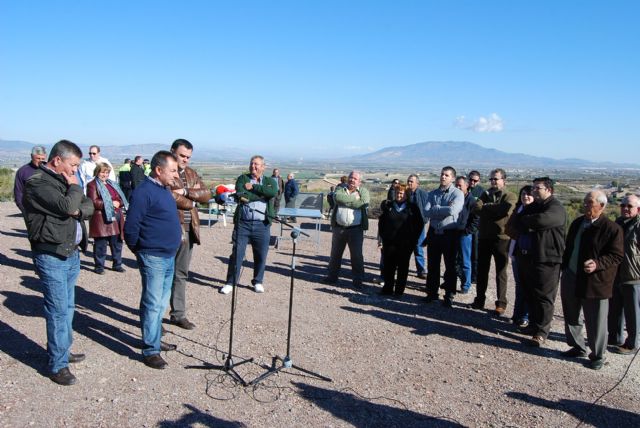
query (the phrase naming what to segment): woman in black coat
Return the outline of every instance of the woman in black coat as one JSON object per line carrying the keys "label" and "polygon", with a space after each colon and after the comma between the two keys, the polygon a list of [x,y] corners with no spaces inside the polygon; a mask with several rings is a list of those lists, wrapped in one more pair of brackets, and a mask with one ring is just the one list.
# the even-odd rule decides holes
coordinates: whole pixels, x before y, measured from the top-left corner
{"label": "woman in black coat", "polygon": [[384,264],[383,273],[384,285],[380,293],[384,295],[392,295],[401,296],[404,292],[408,275],[409,265],[412,252],[415,247],[422,228],[421,215],[417,206],[407,203],[406,190],[406,185],[400,183],[396,188],[394,201],[384,201],[381,206],[382,213],[378,221],[379,237],[381,241]]}

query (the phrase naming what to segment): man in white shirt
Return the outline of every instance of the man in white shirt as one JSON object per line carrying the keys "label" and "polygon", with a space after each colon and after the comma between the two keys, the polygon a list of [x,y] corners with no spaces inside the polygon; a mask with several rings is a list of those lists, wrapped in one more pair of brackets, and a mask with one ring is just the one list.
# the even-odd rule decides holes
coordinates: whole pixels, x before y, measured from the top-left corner
{"label": "man in white shirt", "polygon": [[107,158],[101,157],[99,146],[93,145],[89,149],[89,159],[83,160],[83,161],[78,171],[80,176],[81,186],[85,189],[88,182],[94,179],[94,171],[97,163],[99,162],[108,164],[110,168],[109,179],[115,182],[116,178],[113,166],[112,165]]}

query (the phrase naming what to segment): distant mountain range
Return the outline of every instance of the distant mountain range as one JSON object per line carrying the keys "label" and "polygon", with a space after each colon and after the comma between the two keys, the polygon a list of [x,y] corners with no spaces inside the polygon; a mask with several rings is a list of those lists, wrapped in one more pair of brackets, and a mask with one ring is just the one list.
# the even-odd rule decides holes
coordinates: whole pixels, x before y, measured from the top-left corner
{"label": "distant mountain range", "polygon": [[486,148],[474,143],[468,142],[447,141],[443,142],[432,141],[402,146],[384,148],[374,152],[349,158],[356,165],[372,165],[391,164],[407,166],[411,165],[440,166],[451,165],[455,167],[471,166],[480,168],[502,166],[506,168],[568,168],[573,169],[614,167],[619,168],[640,168],[639,164],[589,161],[580,159],[556,159],[545,157],[540,157],[518,153],[510,153],[490,148]]}
{"label": "distant mountain range", "polygon": [[[501,166],[506,168],[567,169],[586,169],[625,168],[640,169],[640,164],[591,161],[580,159],[555,159],[547,157],[540,157],[518,153],[510,153],[481,146],[470,142],[448,141],[431,141],[403,146],[387,147],[374,152],[344,158],[305,158],[305,162],[320,165],[332,164],[337,165],[342,164],[363,167],[388,167],[394,165],[405,167],[432,167],[439,168],[445,165],[451,165],[455,167],[491,168]],[[224,146],[215,148],[197,147],[194,159],[197,163],[207,162],[226,163],[247,162],[253,153],[241,148]],[[150,159],[156,151],[169,149],[166,144],[138,144],[140,145],[101,146],[101,153],[114,164],[119,164],[126,158],[132,158],[138,154]],[[30,151],[34,144],[29,142],[0,140],[0,164],[17,166],[26,163],[29,159]],[[295,159],[266,154],[270,163],[292,161]],[[89,146],[81,146],[83,153],[87,154]]]}

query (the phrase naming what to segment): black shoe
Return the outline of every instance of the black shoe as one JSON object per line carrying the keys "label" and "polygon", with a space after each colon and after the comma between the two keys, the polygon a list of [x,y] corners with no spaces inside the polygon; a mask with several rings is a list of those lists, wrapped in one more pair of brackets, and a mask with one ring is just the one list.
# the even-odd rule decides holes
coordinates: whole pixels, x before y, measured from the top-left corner
{"label": "black shoe", "polygon": [[164,359],[158,354],[154,354],[152,355],[143,357],[143,363],[149,367],[156,369],[165,369],[168,365]]}
{"label": "black shoe", "polygon": [[113,270],[119,273],[123,273],[127,271],[121,266],[117,266],[119,267],[114,267]]}
{"label": "black shoe", "polygon": [[454,299],[445,297],[443,300],[442,304],[443,306],[448,308],[452,308],[453,304],[453,300]]}
{"label": "black shoe", "polygon": [[333,279],[328,277],[326,277],[321,280],[321,283],[325,284],[329,284],[332,285],[336,284],[338,281],[337,279]]}
{"label": "black shoe", "polygon": [[587,353],[581,349],[577,347],[573,347],[568,350],[561,353],[563,357],[571,358],[584,357],[588,354]]}
{"label": "black shoe", "polygon": [[378,294],[388,296],[393,294],[393,292],[392,290],[388,290],[383,288],[383,289],[380,290]]}
{"label": "black shoe", "polygon": [[189,321],[186,317],[178,319],[172,318],[170,319],[170,323],[184,329],[188,330],[192,330],[195,328],[195,324]]}
{"label": "black shoe", "polygon": [[417,277],[421,279],[425,279],[425,281],[427,277],[426,273],[422,272],[421,272],[417,274]]}
{"label": "black shoe", "polygon": [[77,382],[77,378],[71,373],[67,367],[60,369],[56,374],[50,374],[49,377],[52,381],[60,385],[67,386],[73,385]]}
{"label": "black shoe", "polygon": [[485,303],[484,301],[474,300],[471,306],[474,309],[484,309],[485,307]]}
{"label": "black shoe", "polygon": [[68,362],[71,363],[78,363],[84,361],[86,358],[85,354],[76,354],[70,353],[69,355]]}
{"label": "black shoe", "polygon": [[161,351],[174,351],[177,349],[177,345],[173,344],[166,343],[162,341],[160,347]]}
{"label": "black shoe", "polygon": [[104,268],[95,268],[94,271],[96,274],[103,275],[104,273]]}
{"label": "black shoe", "polygon": [[437,294],[430,294],[423,298],[423,299],[426,303],[430,303],[439,300],[439,295]]}
{"label": "black shoe", "polygon": [[606,360],[603,358],[604,359],[591,360],[589,364],[589,367],[594,370],[599,370],[603,368],[603,366],[607,364]]}

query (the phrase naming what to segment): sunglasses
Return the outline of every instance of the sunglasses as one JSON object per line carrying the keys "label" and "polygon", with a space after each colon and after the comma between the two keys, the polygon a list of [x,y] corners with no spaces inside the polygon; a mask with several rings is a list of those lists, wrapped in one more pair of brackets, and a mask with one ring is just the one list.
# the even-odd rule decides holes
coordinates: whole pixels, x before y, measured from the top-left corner
{"label": "sunglasses", "polygon": [[479,182],[481,180],[477,179],[469,179],[470,182],[475,183]]}
{"label": "sunglasses", "polygon": [[620,204],[620,207],[623,208],[628,208],[630,209],[634,207],[633,205],[629,204]]}
{"label": "sunglasses", "polygon": [[90,155],[96,155],[99,153],[95,152],[89,152]]}

